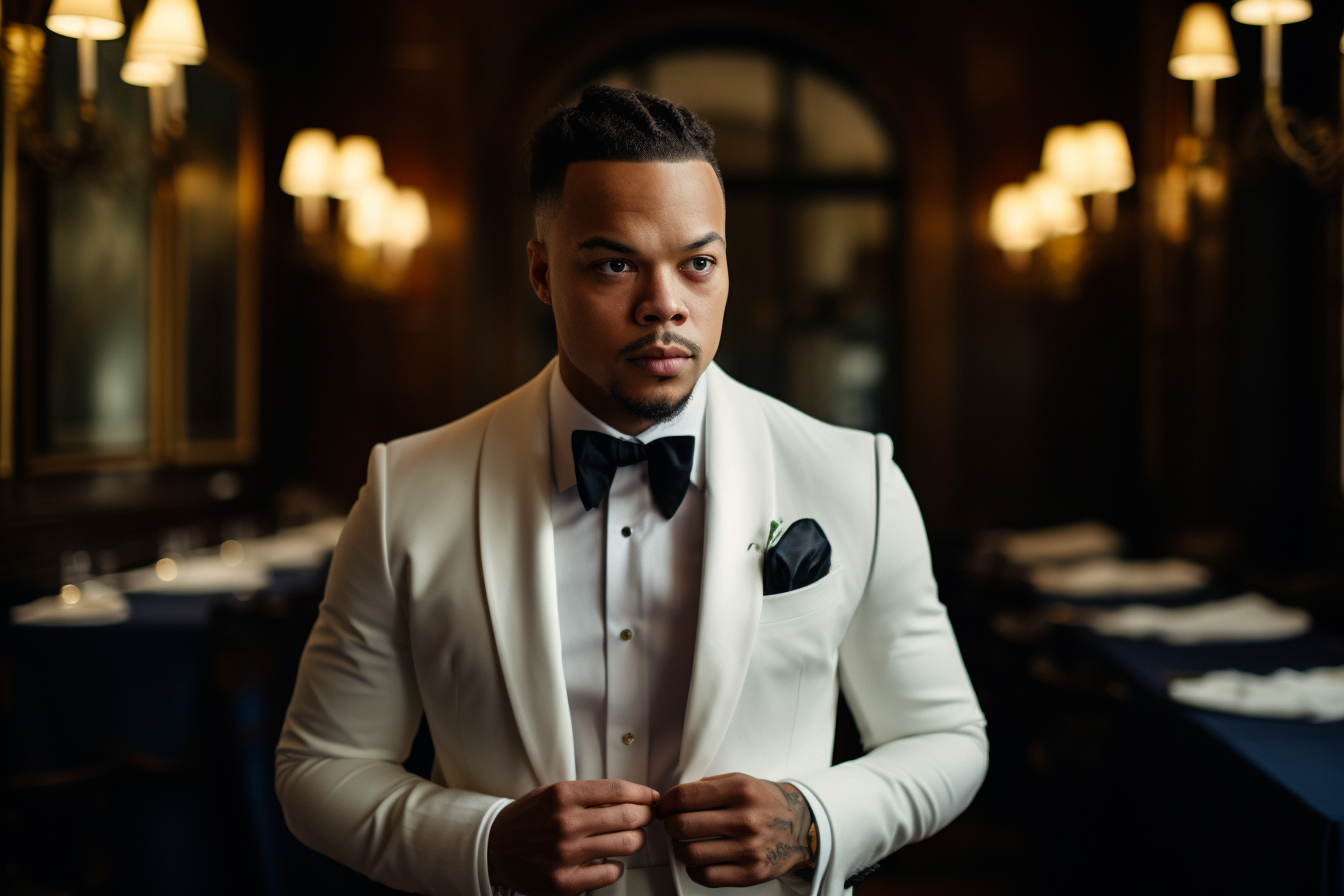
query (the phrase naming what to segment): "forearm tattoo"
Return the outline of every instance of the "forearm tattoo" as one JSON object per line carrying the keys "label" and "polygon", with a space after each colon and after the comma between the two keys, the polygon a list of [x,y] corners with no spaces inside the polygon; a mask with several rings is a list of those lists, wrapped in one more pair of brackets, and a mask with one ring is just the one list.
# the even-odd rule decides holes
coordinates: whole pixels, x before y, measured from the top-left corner
{"label": "forearm tattoo", "polygon": [[776,817],[767,825],[771,830],[778,831],[780,838],[766,853],[766,859],[772,864],[778,865],[790,860],[795,856],[801,856],[805,860],[812,859],[809,832],[813,821],[812,814],[805,798],[795,789],[788,789],[776,782],[770,782],[779,789],[786,802],[788,812],[787,817]]}

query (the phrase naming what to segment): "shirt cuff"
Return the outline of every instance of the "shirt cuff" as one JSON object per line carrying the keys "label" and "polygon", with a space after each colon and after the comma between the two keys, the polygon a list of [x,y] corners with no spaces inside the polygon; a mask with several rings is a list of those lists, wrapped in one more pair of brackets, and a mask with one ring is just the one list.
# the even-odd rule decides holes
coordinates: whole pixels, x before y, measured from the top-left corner
{"label": "shirt cuff", "polygon": [[502,809],[514,801],[506,798],[501,798],[487,810],[478,829],[476,849],[476,866],[477,890],[481,896],[512,896],[513,892],[510,888],[492,886],[489,875],[488,852],[489,837],[494,820]]}
{"label": "shirt cuff", "polygon": [[818,842],[817,865],[810,881],[795,873],[785,875],[779,879],[800,896],[818,896],[822,891],[822,885],[829,866],[831,852],[832,834],[829,818],[822,803],[810,789],[800,782],[792,779],[782,779],[787,783],[796,787],[806,800],[817,828]]}

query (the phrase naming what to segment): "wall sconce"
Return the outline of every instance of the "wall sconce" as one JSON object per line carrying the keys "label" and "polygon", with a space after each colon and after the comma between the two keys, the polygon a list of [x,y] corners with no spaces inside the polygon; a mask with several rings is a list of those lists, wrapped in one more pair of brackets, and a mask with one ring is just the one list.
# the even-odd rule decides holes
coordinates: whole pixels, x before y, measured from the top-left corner
{"label": "wall sconce", "polygon": [[[1322,179],[1339,165],[1344,152],[1339,135],[1322,123],[1302,129],[1305,140],[1300,140],[1293,134],[1293,127],[1302,117],[1295,112],[1282,106],[1282,26],[1306,20],[1313,12],[1311,3],[1306,0],[1240,0],[1231,7],[1231,18],[1241,23],[1262,26],[1262,75],[1264,90],[1264,106],[1276,141],[1286,156],[1312,177]],[[1344,54],[1344,37],[1339,48]]]}
{"label": "wall sconce", "polygon": [[[1114,121],[1097,121],[1081,126],[1057,126],[1048,132],[1043,146],[1041,170],[1029,175],[1024,182],[1001,186],[995,193],[989,211],[989,233],[1004,254],[1008,266],[1019,273],[1030,269],[1032,252],[1054,237],[1078,237],[1087,230],[1089,222],[1080,197],[1092,195],[1092,228],[1107,233],[1116,227],[1116,195],[1134,185],[1134,170],[1128,142],[1122,127]],[[1081,245],[1073,245],[1070,252],[1061,253],[1058,266],[1065,280],[1075,277],[1082,257]]]}
{"label": "wall sconce", "polygon": [[133,24],[121,72],[122,79],[128,83],[149,88],[151,130],[158,141],[171,137],[181,137],[185,131],[186,91],[181,66],[202,64],[207,54],[207,43],[196,0],[149,0],[144,11]]}
{"label": "wall sconce", "polygon": [[97,41],[118,39],[125,31],[124,20],[119,0],[53,0],[45,24],[51,32],[77,39],[80,94],[80,118],[87,122],[94,118],[97,86]]}
{"label": "wall sconce", "polygon": [[1215,104],[1215,81],[1236,75],[1240,69],[1228,24],[1221,7],[1211,1],[1191,4],[1183,14],[1168,64],[1170,74],[1176,78],[1193,82],[1194,100],[1192,118],[1192,132],[1203,141],[1211,139],[1214,132]]}
{"label": "wall sconce", "polygon": [[[361,135],[349,135],[338,142],[330,130],[313,128],[299,130],[290,141],[280,176],[281,190],[295,197],[295,223],[305,242],[320,255],[332,254],[343,278],[385,291],[397,286],[415,248],[427,241],[431,230],[428,205],[422,191],[412,187],[399,187],[385,176],[381,150],[375,139]],[[338,227],[334,235],[329,225],[329,199],[339,200]]]}

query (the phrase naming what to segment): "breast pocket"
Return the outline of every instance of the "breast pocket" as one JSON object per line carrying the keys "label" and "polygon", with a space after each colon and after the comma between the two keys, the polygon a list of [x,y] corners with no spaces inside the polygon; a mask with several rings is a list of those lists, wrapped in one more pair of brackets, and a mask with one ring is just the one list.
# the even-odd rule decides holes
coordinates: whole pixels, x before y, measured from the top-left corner
{"label": "breast pocket", "polygon": [[759,624],[768,625],[801,617],[826,607],[840,596],[843,587],[841,566],[833,566],[827,574],[817,581],[803,587],[786,592],[764,596]]}

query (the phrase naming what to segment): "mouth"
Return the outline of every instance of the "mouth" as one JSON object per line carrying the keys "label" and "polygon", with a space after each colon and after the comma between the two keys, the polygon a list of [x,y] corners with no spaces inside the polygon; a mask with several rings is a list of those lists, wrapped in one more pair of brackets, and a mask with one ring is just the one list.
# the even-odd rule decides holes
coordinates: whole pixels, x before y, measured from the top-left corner
{"label": "mouth", "polygon": [[679,375],[693,359],[688,349],[675,345],[656,345],[645,348],[626,359],[651,374],[661,377],[669,377]]}

